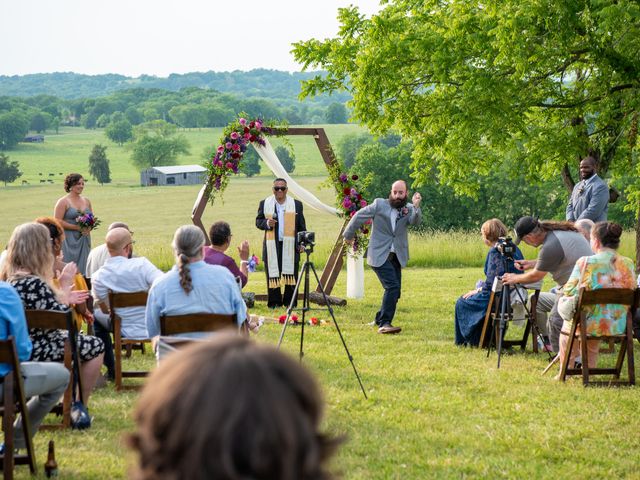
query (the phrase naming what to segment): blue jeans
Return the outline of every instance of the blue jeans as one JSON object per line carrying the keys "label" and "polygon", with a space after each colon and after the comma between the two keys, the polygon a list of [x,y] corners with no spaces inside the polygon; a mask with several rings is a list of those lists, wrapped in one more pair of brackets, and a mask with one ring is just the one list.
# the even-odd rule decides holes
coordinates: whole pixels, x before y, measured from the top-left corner
{"label": "blue jeans", "polygon": [[382,326],[386,324],[391,324],[396,310],[396,306],[401,294],[401,266],[394,252],[390,253],[386,261],[380,267],[372,267],[382,285],[385,290],[383,295],[382,302],[380,309],[376,314],[375,321],[378,326]]}

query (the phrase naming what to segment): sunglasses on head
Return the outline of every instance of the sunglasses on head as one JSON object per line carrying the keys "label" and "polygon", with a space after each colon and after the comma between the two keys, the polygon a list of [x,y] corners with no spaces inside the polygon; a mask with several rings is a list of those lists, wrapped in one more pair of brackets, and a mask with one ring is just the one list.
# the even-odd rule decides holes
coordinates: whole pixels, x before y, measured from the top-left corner
{"label": "sunglasses on head", "polygon": [[285,186],[274,186],[273,189],[275,191],[286,191],[287,189],[287,187]]}

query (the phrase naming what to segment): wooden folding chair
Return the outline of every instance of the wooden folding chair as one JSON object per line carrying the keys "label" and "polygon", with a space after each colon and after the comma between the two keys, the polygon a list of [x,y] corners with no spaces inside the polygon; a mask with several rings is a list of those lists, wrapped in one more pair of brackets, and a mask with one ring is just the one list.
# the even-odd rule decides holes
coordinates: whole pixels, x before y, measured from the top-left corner
{"label": "wooden folding chair", "polygon": [[[524,288],[533,292],[530,303],[529,313],[525,313],[525,319],[526,323],[522,339],[520,340],[503,340],[503,348],[519,346],[523,351],[526,347],[527,338],[531,335],[532,341],[532,348],[535,354],[538,352],[538,344],[532,322],[536,322],[536,314],[537,304],[541,286],[541,282],[537,282],[529,285],[520,285]],[[502,286],[498,278],[496,278],[493,283],[489,301],[486,311],[479,344],[481,348],[490,348],[494,345],[489,345],[492,329],[494,330],[495,320],[500,310],[500,293]]]}
{"label": "wooden folding chair", "polygon": [[148,291],[142,291],[127,293],[120,293],[109,290],[109,304],[111,325],[114,338],[115,362],[115,382],[116,390],[120,391],[128,389],[137,389],[141,387],[140,385],[123,385],[123,378],[145,378],[150,373],[147,371],[123,371],[122,366],[122,347],[131,347],[150,342],[150,339],[132,339],[122,338],[121,329],[121,319],[115,312],[115,308],[124,308],[140,306],[146,306],[148,294]]}
{"label": "wooden folding chair", "polygon": [[[31,434],[31,427],[25,398],[23,382],[14,339],[11,335],[7,340],[0,340],[0,363],[8,365],[11,370],[2,379],[3,404],[0,408],[0,415],[2,415],[2,427],[4,434],[4,453],[0,455],[4,479],[12,479],[14,466],[22,464],[28,464],[32,475],[36,473],[35,460],[35,454]],[[18,412],[22,417],[22,429],[26,445],[26,454],[14,454],[14,421],[16,417],[16,407]]]}
{"label": "wooden folding chair", "polygon": [[74,398],[74,383],[77,382],[80,398],[83,402],[82,395],[82,390],[81,377],[79,373],[79,359],[77,353],[77,348],[76,339],[77,333],[75,324],[73,320],[71,310],[62,311],[44,310],[32,310],[26,309],[25,314],[28,328],[68,330],[68,337],[64,345],[64,353],[63,364],[69,371],[71,380],[63,396],[62,408],[58,405],[51,412],[62,416],[62,422],[58,424],[51,424],[41,425],[40,429],[50,429],[69,428],[71,425],[71,405]]}
{"label": "wooden folding chair", "polygon": [[[579,291],[578,303],[569,334],[569,339],[562,365],[560,379],[565,382],[567,375],[583,375],[583,385],[635,385],[635,370],[634,366],[632,318],[639,303],[639,289],[606,288],[595,290],[586,290],[582,287]],[[601,336],[586,336],[586,313],[584,307],[595,304],[615,304],[629,307],[626,318],[625,332],[621,335]],[[598,339],[619,339],[621,343],[620,351],[614,368],[588,368],[587,340],[596,340]],[[579,336],[581,345],[582,364],[581,368],[567,368],[574,342],[578,336],[577,330],[580,326]],[[611,381],[590,382],[590,375],[614,375]],[[627,357],[628,381],[621,381],[620,376],[626,352]]]}
{"label": "wooden folding chair", "polygon": [[[189,314],[169,316],[161,316],[160,321],[160,331],[161,336],[169,336],[187,333],[202,332],[212,332],[229,329],[233,329],[238,330],[237,317],[235,314],[196,313],[194,314]],[[175,348],[181,348],[193,342],[193,339],[185,338],[177,338],[171,340],[171,346]]]}

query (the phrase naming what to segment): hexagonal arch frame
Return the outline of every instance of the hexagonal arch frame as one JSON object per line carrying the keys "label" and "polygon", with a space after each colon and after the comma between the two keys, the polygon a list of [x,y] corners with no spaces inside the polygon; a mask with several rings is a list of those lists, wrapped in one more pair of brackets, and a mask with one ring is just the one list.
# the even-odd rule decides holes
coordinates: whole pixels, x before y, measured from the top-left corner
{"label": "hexagonal arch frame", "polygon": [[[334,286],[343,264],[344,243],[342,238],[342,234],[348,222],[346,219],[340,230],[324,269],[320,280],[325,292],[329,296]],[[319,127],[289,127],[283,130],[283,135],[290,136],[313,136],[324,162],[328,169],[337,163],[333,150],[324,129]],[[207,245],[211,243],[202,220],[202,216],[210,198],[207,189],[208,181],[198,193],[191,215],[192,222],[202,230],[205,236]],[[317,303],[323,303],[319,285],[311,299]],[[328,297],[332,303],[344,305],[347,301],[335,297]],[[256,295],[256,300],[266,300],[266,295]]]}

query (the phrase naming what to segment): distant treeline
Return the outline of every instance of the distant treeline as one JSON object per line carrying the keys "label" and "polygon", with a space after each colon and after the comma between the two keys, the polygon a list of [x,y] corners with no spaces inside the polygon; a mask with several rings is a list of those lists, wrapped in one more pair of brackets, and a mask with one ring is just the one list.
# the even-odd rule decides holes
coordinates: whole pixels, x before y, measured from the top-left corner
{"label": "distant treeline", "polygon": [[[216,72],[195,72],[183,74],[172,74],[167,77],[161,77],[142,75],[136,78],[116,74],[88,75],[66,72],[12,76],[0,76],[0,96],[10,96],[29,97],[39,95],[51,95],[67,99],[89,98],[102,97],[121,90],[136,88],[177,91],[192,87],[215,90],[225,93],[233,93],[245,96],[268,98],[274,100],[295,101],[300,91],[300,82],[316,76],[319,72],[288,72],[264,69],[255,69],[250,71]],[[326,105],[333,102],[344,102],[350,97],[345,93],[338,93],[330,97],[325,95],[316,98],[315,102]]]}
{"label": "distant treeline", "polygon": [[[320,96],[310,101],[300,102],[297,97],[300,88],[299,81],[311,74],[281,72],[268,70],[255,70],[248,72],[214,73],[172,75],[167,78],[144,76],[134,79],[117,75],[88,76],[69,73],[42,74],[0,78],[0,113],[0,150],[9,150],[31,130],[39,133],[48,130],[58,130],[60,125],[94,128],[107,128],[117,122],[121,128],[125,122],[131,127],[146,122],[160,119],[184,128],[218,127],[226,125],[240,112],[246,112],[248,116],[284,120],[291,124],[345,123],[349,117],[345,106],[346,94]],[[85,97],[72,98],[71,91],[77,95],[83,92],[92,92]],[[211,85],[221,86],[215,90]]]}

